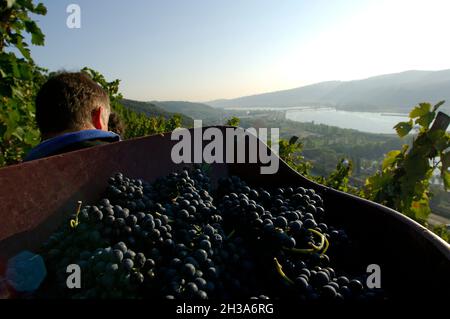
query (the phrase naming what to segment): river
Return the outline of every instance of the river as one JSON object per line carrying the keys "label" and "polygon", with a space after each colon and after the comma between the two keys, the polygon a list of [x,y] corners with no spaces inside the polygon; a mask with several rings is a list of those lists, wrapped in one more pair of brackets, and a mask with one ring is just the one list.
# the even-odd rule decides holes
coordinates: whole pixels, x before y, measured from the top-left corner
{"label": "river", "polygon": [[345,128],[353,129],[365,132],[373,133],[394,134],[396,133],[393,127],[399,122],[408,120],[408,114],[379,113],[365,112],[354,112],[338,110],[331,108],[319,108],[317,109],[304,109],[286,110],[286,118],[294,121],[303,122],[313,122],[317,124],[323,124]]}
{"label": "river", "polygon": [[[249,108],[231,107],[225,109],[233,110],[250,111],[284,111],[287,119],[299,122],[312,122],[315,124],[324,124],[344,128],[352,129],[364,132],[384,134],[396,134],[393,127],[399,122],[409,120],[408,114],[389,112],[359,112],[338,110],[328,107],[282,107],[278,108],[270,107],[259,107]],[[450,131],[450,126],[447,130]]]}

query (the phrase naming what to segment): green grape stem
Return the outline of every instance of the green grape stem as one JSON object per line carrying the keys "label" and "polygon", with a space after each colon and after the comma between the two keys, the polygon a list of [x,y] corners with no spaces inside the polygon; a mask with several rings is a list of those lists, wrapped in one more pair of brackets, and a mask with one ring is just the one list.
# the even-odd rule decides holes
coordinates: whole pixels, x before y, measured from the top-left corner
{"label": "green grape stem", "polygon": [[275,265],[277,271],[280,275],[288,284],[292,285],[295,283],[283,272],[281,264],[278,261],[276,257],[273,258]]}
{"label": "green grape stem", "polygon": [[321,254],[322,255],[326,253],[328,249],[330,244],[329,243],[328,238],[327,240],[326,236],[323,236],[325,240],[325,247]]}
{"label": "green grape stem", "polygon": [[322,250],[325,244],[325,235],[313,229],[308,229],[309,231],[318,236],[321,238],[321,242],[320,242],[319,246],[317,246],[312,243],[309,244],[317,250],[315,251],[319,251]]}
{"label": "green grape stem", "polygon": [[312,243],[307,243],[313,248],[302,248],[304,249],[298,248],[289,248],[283,247],[284,250],[295,253],[302,253],[307,254],[317,252],[322,250],[321,255],[325,253],[329,247],[329,243],[325,235],[313,229],[309,229],[307,230],[318,236],[321,238],[321,242],[318,246]]}
{"label": "green grape stem", "polygon": [[72,228],[76,228],[79,224],[79,219],[78,219],[82,204],[82,201],[78,201],[77,204],[77,209],[75,217],[75,219],[71,219],[70,222],[71,229]]}
{"label": "green grape stem", "polygon": [[227,239],[229,239],[235,234],[236,230],[234,228],[227,237]]}

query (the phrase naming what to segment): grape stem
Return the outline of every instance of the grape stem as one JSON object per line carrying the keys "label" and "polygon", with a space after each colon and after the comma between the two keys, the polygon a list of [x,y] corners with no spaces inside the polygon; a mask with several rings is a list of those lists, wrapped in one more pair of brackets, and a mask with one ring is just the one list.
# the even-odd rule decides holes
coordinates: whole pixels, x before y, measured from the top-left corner
{"label": "grape stem", "polygon": [[306,248],[302,249],[296,248],[289,248],[283,247],[284,250],[289,251],[295,253],[306,253],[304,254],[317,252],[323,250],[320,254],[323,255],[327,250],[329,246],[329,243],[325,235],[313,229],[308,229],[308,231],[309,231],[316,235],[320,237],[321,241],[319,245],[318,246],[312,243],[307,243],[313,248]]}
{"label": "grape stem", "polygon": [[293,285],[295,283],[283,272],[281,264],[278,261],[276,257],[273,258],[275,265],[277,271],[285,281],[289,284]]}
{"label": "grape stem", "polygon": [[328,249],[330,244],[329,243],[328,238],[327,240],[326,236],[323,236],[325,240],[325,247],[321,254],[321,255],[324,254],[325,254]]}
{"label": "grape stem", "polygon": [[227,239],[230,239],[235,233],[235,229],[233,229],[227,237]]}
{"label": "grape stem", "polygon": [[300,249],[298,248],[289,248],[283,247],[284,250],[296,253],[312,253],[316,250],[313,248]]}
{"label": "grape stem", "polygon": [[82,204],[82,201],[78,201],[77,204],[77,209],[75,217],[75,219],[71,219],[70,222],[71,229],[72,228],[76,228],[79,224],[79,219],[78,219]]}
{"label": "grape stem", "polygon": [[313,229],[308,229],[309,231],[318,236],[321,238],[321,242],[320,242],[319,246],[317,246],[312,243],[309,244],[317,251],[319,251],[323,249],[325,242],[325,236],[319,232]]}

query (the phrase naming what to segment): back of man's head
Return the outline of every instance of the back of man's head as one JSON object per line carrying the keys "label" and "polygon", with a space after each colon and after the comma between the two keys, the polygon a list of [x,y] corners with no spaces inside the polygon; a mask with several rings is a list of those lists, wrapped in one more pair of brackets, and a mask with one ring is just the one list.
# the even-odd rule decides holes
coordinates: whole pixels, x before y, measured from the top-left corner
{"label": "back of man's head", "polygon": [[108,95],[103,88],[99,85],[87,74],[82,72],[72,73],[63,72],[51,77],[41,88],[38,93],[36,99],[36,120],[42,135],[47,136],[56,135],[62,132],[75,131],[87,129],[100,129],[107,130],[110,110],[109,99]]}

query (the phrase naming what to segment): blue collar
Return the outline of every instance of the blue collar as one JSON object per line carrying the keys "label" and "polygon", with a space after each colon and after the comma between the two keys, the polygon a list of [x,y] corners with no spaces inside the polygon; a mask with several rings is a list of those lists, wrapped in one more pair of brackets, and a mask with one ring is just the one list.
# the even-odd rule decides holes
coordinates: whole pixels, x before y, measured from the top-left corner
{"label": "blue collar", "polygon": [[119,141],[120,137],[118,134],[94,129],[96,130],[84,130],[75,132],[67,133],[48,139],[42,142],[30,151],[25,158],[24,161],[29,161],[49,156],[73,144],[98,139],[110,142]]}

